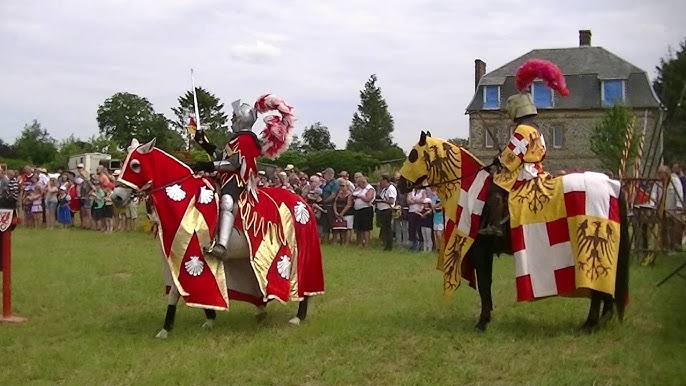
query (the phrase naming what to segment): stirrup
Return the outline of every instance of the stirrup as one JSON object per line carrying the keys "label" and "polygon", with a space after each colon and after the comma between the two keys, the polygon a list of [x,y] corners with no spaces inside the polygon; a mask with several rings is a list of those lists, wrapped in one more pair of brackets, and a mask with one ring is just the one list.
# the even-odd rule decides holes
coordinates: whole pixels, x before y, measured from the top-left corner
{"label": "stirrup", "polygon": [[220,244],[214,244],[216,245],[212,245],[212,250],[208,252],[205,253],[207,253],[213,257],[220,260],[226,260],[227,255],[229,250],[222,245]]}
{"label": "stirrup", "polygon": [[212,254],[213,251],[215,246],[216,246],[216,239],[213,239],[211,243],[209,245],[202,248],[204,253],[211,254]]}
{"label": "stirrup", "polygon": [[501,225],[490,225],[486,227],[478,230],[476,234],[482,235],[499,236],[499,237],[503,236],[503,232],[502,227]]}

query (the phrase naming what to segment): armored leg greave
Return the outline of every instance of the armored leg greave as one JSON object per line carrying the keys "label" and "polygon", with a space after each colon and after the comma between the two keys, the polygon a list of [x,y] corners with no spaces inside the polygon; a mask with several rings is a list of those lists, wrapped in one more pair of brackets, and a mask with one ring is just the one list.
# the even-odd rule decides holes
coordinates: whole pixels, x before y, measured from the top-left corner
{"label": "armored leg greave", "polygon": [[217,236],[214,245],[206,251],[209,252],[216,257],[221,258],[225,257],[231,233],[233,229],[235,216],[234,213],[234,201],[232,195],[226,194],[221,196],[218,226]]}

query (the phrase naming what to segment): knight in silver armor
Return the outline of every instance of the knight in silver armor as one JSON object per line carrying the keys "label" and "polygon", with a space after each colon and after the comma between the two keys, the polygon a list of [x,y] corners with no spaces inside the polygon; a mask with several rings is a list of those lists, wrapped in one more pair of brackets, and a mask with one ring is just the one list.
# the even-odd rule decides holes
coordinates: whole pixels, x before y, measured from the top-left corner
{"label": "knight in silver armor", "polygon": [[237,209],[237,199],[245,188],[247,181],[242,181],[240,158],[233,147],[238,146],[246,141],[233,141],[242,135],[249,135],[254,137],[256,146],[259,146],[259,142],[252,130],[253,126],[257,119],[257,114],[253,107],[238,100],[232,103],[233,113],[231,120],[231,128],[234,134],[229,139],[223,151],[216,153],[216,146],[209,144],[203,133],[195,136],[196,140],[209,154],[215,158],[213,165],[213,170],[229,176],[222,180],[218,225],[216,237],[212,244],[204,248],[206,252],[220,259],[227,259],[227,248],[234,226],[234,222]]}

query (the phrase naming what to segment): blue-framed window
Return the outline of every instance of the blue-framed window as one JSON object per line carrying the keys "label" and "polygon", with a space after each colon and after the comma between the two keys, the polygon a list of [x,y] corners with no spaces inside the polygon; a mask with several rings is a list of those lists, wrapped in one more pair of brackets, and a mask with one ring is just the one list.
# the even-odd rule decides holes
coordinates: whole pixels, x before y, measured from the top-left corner
{"label": "blue-framed window", "polygon": [[611,107],[618,103],[623,103],[625,98],[624,81],[622,80],[605,80],[601,82],[601,89],[602,107]]}
{"label": "blue-framed window", "polygon": [[500,106],[500,86],[483,86],[483,105],[484,109],[498,109]]}
{"label": "blue-framed window", "polygon": [[534,82],[532,89],[532,95],[534,103],[537,108],[553,108],[553,93],[551,89],[547,87],[544,83],[540,82]]}

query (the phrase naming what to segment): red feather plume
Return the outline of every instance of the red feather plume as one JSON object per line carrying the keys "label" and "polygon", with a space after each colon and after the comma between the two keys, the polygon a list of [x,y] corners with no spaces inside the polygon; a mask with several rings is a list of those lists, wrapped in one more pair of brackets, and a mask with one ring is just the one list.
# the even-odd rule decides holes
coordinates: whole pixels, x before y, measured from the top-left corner
{"label": "red feather plume", "polygon": [[521,92],[528,91],[532,83],[537,79],[542,79],[548,87],[556,91],[563,96],[568,96],[569,94],[564,76],[558,67],[552,62],[540,59],[529,59],[518,68],[515,75],[516,87]]}
{"label": "red feather plume", "polygon": [[255,110],[259,113],[267,113],[274,110],[279,112],[281,116],[275,115],[270,115],[264,118],[265,126],[261,133],[260,137],[262,144],[262,149],[263,155],[272,160],[278,157],[284,151],[289,147],[292,138],[291,134],[295,120],[292,106],[285,103],[282,99],[275,95],[271,94],[264,94],[255,102]]}

